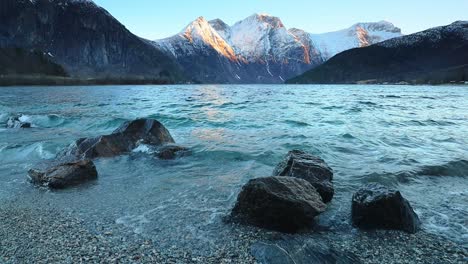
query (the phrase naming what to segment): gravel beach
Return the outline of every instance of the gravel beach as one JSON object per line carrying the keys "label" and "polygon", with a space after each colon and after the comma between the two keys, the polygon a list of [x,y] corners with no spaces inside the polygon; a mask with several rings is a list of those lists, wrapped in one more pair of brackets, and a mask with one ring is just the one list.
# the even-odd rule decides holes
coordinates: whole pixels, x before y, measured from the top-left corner
{"label": "gravel beach", "polygon": [[[234,247],[229,247],[230,243],[226,243],[218,250],[207,256],[192,255],[188,250],[174,246],[169,249],[162,249],[154,242],[111,223],[98,227],[93,232],[82,219],[50,209],[44,210],[23,207],[8,202],[0,207],[0,263],[7,263],[261,263],[267,261],[278,263],[268,258],[275,256],[260,256],[251,249],[253,244],[260,243],[271,245],[286,253],[291,263],[303,263],[309,242],[325,244],[332,252],[344,252],[353,259],[365,263],[468,263],[467,249],[424,232],[412,235],[394,231],[381,231],[367,232],[355,231],[346,233],[326,231],[292,236],[246,227],[238,226],[239,234],[225,239],[237,240]],[[350,263],[349,259],[338,259],[338,263]],[[257,254],[258,262],[252,254]],[[295,245],[301,245],[300,250]],[[291,244],[288,240],[295,241]]]}

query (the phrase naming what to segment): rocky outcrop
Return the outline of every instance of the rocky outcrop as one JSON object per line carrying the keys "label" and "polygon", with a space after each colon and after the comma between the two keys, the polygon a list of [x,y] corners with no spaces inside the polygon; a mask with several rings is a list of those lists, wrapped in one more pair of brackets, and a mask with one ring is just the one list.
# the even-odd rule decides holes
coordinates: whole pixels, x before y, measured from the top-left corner
{"label": "rocky outcrop", "polygon": [[312,226],[314,222],[314,217],[325,211],[326,207],[319,195],[311,184],[302,179],[290,177],[268,177],[250,180],[242,189],[237,199],[237,203],[233,209],[231,215],[235,220],[254,225],[283,232],[295,232]]}
{"label": "rocky outcrop", "polygon": [[31,128],[32,124],[29,122],[25,122],[21,121],[21,115],[18,115],[10,117],[7,121],[6,127],[9,128]]}
{"label": "rocky outcrop", "polygon": [[111,134],[92,138],[84,138],[78,140],[64,152],[59,155],[62,156],[71,156],[92,159],[102,157],[112,157],[124,154],[131,151],[141,143],[155,146],[159,146],[167,144],[175,143],[174,140],[167,129],[162,124],[156,120],[150,119],[137,119],[137,120],[126,122]]}
{"label": "rocky outcrop", "polygon": [[161,147],[157,150],[156,155],[159,159],[166,160],[172,160],[177,158],[183,156],[190,154],[190,151],[186,148],[181,146],[175,145],[166,145]]}
{"label": "rocky outcrop", "polygon": [[28,174],[32,182],[40,185],[47,186],[54,189],[60,189],[80,184],[97,179],[98,174],[94,163],[90,160],[71,160],[69,161],[44,163],[36,167],[29,170]]}
{"label": "rocky outcrop", "polygon": [[403,198],[399,191],[389,189],[379,184],[374,183],[365,186],[360,189],[353,195],[352,202],[352,220],[354,225],[366,229],[373,228],[394,229],[403,230],[410,233],[416,233],[420,226],[420,221],[418,217],[407,200]]}
{"label": "rocky outcrop", "polygon": [[328,166],[324,160],[320,158],[299,150],[294,150],[289,152],[283,160],[274,168],[273,176],[286,176],[304,179],[314,186],[322,198],[325,203],[330,202],[332,199],[334,194],[334,190],[332,182],[333,176],[333,170]]}

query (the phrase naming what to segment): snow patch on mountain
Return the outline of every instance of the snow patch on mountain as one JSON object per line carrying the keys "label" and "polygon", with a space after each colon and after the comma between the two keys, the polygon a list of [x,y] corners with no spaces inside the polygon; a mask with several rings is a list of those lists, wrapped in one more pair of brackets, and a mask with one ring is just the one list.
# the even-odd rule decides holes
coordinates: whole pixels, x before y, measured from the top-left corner
{"label": "snow patch on mountain", "polygon": [[346,50],[359,47],[363,47],[378,43],[389,39],[402,36],[401,30],[390,23],[385,21],[374,23],[358,23],[347,29],[338,31],[320,34],[309,34],[314,46],[318,49],[325,60],[327,60],[337,54]]}
{"label": "snow patch on mountain", "polygon": [[288,59],[287,54],[288,49],[293,48],[300,48],[301,45],[290,32],[289,33],[279,18],[263,14],[255,14],[235,24],[231,27],[228,41],[233,47],[235,51],[249,62],[253,62],[264,61],[270,59],[277,61]]}
{"label": "snow patch on mountain", "polygon": [[237,60],[235,52],[232,48],[209,23],[205,18],[200,17],[191,23],[181,32],[177,35],[172,37],[155,42],[155,45],[169,52],[175,57],[187,55],[191,55],[198,52],[202,52],[208,48],[213,49],[221,55],[232,61],[236,61]]}

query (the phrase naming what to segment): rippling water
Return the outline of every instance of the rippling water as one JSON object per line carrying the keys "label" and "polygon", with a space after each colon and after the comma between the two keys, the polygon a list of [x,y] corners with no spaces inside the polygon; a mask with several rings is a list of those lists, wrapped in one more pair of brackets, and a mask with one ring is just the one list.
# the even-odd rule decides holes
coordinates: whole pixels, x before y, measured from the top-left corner
{"label": "rippling water", "polygon": [[[16,87],[0,89],[0,123],[4,123],[11,114],[24,114],[24,118],[35,126],[27,130],[0,129],[0,200],[14,200],[25,205],[37,207],[51,207],[84,217],[92,223],[107,219],[131,231],[158,240],[161,246],[177,245],[197,249],[220,243],[231,227],[221,221],[231,208],[242,185],[251,178],[270,175],[274,167],[289,150],[302,149],[322,157],[334,168],[336,195],[327,212],[320,217],[320,223],[332,229],[351,229],[349,219],[351,194],[364,183],[377,182],[400,189],[413,205],[428,232],[439,234],[462,244],[468,243],[468,143],[468,91],[466,87],[444,86],[256,86],[189,86]],[[141,148],[130,155],[109,159],[101,159],[96,162],[100,176],[97,182],[64,191],[49,191],[33,187],[26,180],[26,172],[33,164],[52,157],[62,148],[78,138],[109,133],[125,121],[138,117],[148,117],[157,119],[167,126],[178,143],[190,147],[194,155],[174,161],[159,161],[149,155]]]}

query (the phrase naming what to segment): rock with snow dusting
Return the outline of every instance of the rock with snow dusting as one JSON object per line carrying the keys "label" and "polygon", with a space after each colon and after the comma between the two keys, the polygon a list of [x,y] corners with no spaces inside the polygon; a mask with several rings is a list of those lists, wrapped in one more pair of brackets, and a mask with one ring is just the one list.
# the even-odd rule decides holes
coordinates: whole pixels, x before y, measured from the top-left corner
{"label": "rock with snow dusting", "polygon": [[353,224],[359,227],[367,229],[373,228],[396,229],[403,230],[410,233],[414,233],[418,231],[421,223],[418,217],[407,200],[403,197],[399,191],[389,189],[379,184],[368,184],[360,189],[353,195],[352,202],[352,218]]}
{"label": "rock with snow dusting", "polygon": [[242,189],[237,199],[237,203],[233,209],[231,215],[234,220],[258,226],[283,232],[295,232],[312,226],[314,222],[314,217],[325,211],[326,207],[319,195],[311,184],[304,180],[298,178],[288,177],[269,177],[250,180]]}

